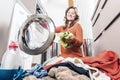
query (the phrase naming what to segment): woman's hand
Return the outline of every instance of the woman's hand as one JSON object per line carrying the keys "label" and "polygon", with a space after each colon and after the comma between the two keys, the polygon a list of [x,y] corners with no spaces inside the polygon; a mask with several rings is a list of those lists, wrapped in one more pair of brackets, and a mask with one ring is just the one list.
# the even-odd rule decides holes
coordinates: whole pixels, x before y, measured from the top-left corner
{"label": "woman's hand", "polygon": [[60,38],[59,42],[63,47],[68,48],[72,46],[74,39],[74,37],[72,33],[68,32],[63,32],[65,33],[60,33]]}
{"label": "woman's hand", "polygon": [[74,38],[71,39],[69,38],[64,40],[66,41],[64,42],[71,43],[74,41]]}

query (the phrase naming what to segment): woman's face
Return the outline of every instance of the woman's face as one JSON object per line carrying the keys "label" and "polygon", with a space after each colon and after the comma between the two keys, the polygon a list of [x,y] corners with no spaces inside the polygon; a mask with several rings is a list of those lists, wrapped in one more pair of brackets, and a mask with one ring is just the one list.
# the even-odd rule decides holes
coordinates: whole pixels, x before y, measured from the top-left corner
{"label": "woman's face", "polygon": [[71,9],[68,10],[67,15],[67,20],[71,21],[75,19],[76,15],[76,14],[75,10],[71,8]]}

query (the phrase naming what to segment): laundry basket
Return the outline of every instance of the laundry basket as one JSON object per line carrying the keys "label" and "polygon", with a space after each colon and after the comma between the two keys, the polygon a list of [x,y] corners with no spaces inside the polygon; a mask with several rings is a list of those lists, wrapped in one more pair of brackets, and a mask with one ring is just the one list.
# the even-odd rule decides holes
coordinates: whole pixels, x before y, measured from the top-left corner
{"label": "laundry basket", "polygon": [[22,80],[22,77],[23,69],[19,68],[21,69],[0,69],[0,80]]}

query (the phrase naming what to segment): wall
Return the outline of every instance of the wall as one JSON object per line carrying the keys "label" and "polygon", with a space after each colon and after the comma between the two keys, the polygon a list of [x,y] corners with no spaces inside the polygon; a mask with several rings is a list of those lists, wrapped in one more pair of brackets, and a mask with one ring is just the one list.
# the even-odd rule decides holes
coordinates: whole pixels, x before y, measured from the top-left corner
{"label": "wall", "polygon": [[79,14],[80,18],[80,24],[82,25],[83,29],[84,39],[93,39],[92,28],[91,17],[92,17],[95,5],[95,1],[97,0],[74,0],[74,4],[78,9]]}
{"label": "wall", "polygon": [[68,0],[41,0],[41,2],[49,17],[51,17],[54,22],[56,26],[62,25],[64,22],[64,15],[65,11],[68,6]]}
{"label": "wall", "polygon": [[5,51],[7,47],[9,35],[10,29],[10,24],[11,20],[14,7],[16,0],[0,0],[0,61],[1,61],[2,56]]}

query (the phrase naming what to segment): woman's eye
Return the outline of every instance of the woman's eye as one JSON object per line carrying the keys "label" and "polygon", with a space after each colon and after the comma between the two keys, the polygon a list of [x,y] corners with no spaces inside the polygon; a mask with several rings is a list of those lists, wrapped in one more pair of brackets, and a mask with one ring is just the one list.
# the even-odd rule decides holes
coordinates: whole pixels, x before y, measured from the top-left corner
{"label": "woman's eye", "polygon": [[70,14],[74,15],[76,13],[72,12],[68,12],[68,14]]}

